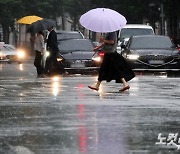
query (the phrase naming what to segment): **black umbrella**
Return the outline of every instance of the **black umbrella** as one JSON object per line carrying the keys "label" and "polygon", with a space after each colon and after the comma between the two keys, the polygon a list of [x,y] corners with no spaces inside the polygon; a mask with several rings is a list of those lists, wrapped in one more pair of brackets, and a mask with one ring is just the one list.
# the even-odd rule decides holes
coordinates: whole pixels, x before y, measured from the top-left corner
{"label": "black umbrella", "polygon": [[33,23],[28,27],[26,32],[29,33],[35,33],[39,31],[42,31],[47,30],[52,27],[55,27],[56,25],[56,21],[51,19],[44,19],[40,20],[36,22]]}

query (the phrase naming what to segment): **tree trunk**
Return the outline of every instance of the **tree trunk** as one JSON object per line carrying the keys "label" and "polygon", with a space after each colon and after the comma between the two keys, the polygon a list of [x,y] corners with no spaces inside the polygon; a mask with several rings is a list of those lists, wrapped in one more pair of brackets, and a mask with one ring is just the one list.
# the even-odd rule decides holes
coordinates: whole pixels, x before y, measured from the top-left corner
{"label": "tree trunk", "polygon": [[2,23],[3,33],[3,42],[8,43],[9,43],[9,27],[7,25],[3,24]]}
{"label": "tree trunk", "polygon": [[77,29],[77,19],[74,15],[73,26],[73,30],[76,31]]}
{"label": "tree trunk", "polygon": [[62,17],[62,30],[65,30],[65,22],[63,14]]}

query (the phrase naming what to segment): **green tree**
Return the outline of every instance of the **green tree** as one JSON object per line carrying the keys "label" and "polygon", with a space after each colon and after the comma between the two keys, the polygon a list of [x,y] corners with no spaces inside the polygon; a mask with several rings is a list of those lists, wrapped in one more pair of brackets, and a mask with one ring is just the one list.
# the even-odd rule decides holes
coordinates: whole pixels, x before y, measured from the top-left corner
{"label": "green tree", "polygon": [[[128,23],[142,23],[143,19],[148,19],[152,24],[156,21],[161,20],[160,15],[161,12],[159,10],[160,4],[164,4],[164,11],[166,20],[168,20],[170,29],[172,34],[178,34],[178,31],[180,19],[180,14],[179,10],[180,2],[179,0],[157,0],[159,1],[153,0],[114,0],[108,1],[110,0],[37,0],[0,0],[0,24],[2,25],[4,34],[4,42],[8,42],[9,31],[14,24],[14,19],[18,19],[24,16],[29,15],[36,15],[40,16],[44,18],[50,18],[55,19],[59,16],[63,17],[62,22],[63,24],[64,14],[66,12],[68,12],[73,22],[73,29],[77,31],[79,23],[79,17],[84,13],[93,8],[103,7],[113,9],[117,11],[126,17]],[[149,5],[153,3],[156,5]],[[62,28],[64,30],[64,23]]]}
{"label": "green tree", "polygon": [[65,12],[68,12],[69,13],[71,18],[73,21],[73,30],[77,30],[79,23],[79,19],[82,14],[89,10],[90,2],[89,0],[67,0],[64,2],[64,6]]}
{"label": "green tree", "polygon": [[3,40],[6,42],[8,42],[9,38],[9,33],[10,29],[14,26],[15,18],[18,17],[18,10],[20,10],[21,2],[20,0],[0,0],[0,11],[1,9],[0,18],[0,24],[2,25],[3,31]]}

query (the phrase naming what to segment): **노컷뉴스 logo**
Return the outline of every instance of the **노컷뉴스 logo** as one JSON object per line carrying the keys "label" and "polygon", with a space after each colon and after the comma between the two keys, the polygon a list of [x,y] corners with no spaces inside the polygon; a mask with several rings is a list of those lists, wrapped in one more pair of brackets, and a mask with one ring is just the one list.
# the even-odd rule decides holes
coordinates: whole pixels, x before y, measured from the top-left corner
{"label": "\ub178\ucef7\ub274\uc2a4 logo", "polygon": [[157,145],[162,145],[166,146],[170,148],[177,148],[177,150],[180,150],[180,136],[179,138],[178,133],[169,133],[168,136],[163,136],[162,133],[159,133],[158,136],[158,140],[157,138],[158,141],[154,144]]}

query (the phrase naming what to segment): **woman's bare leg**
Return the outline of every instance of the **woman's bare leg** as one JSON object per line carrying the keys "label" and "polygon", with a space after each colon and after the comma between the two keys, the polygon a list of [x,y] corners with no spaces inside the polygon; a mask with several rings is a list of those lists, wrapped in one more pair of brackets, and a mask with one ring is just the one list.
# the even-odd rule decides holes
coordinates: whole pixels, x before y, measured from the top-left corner
{"label": "woman's bare leg", "polygon": [[101,81],[97,81],[96,85],[94,86],[99,89],[99,87],[101,83]]}
{"label": "woman's bare leg", "polygon": [[129,85],[124,78],[121,78],[121,79],[123,86],[124,87],[125,87]]}
{"label": "woman's bare leg", "polygon": [[130,86],[129,85],[124,78],[121,78],[122,84],[123,84],[123,88],[118,91],[122,92],[126,90],[130,89]]}
{"label": "woman's bare leg", "polygon": [[96,81],[98,82],[94,85],[96,86],[88,86],[89,88],[93,90],[97,90],[98,92],[99,88],[99,87],[101,83],[101,81]]}

